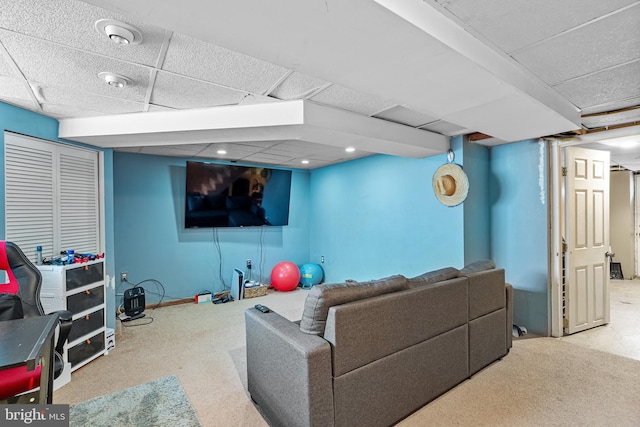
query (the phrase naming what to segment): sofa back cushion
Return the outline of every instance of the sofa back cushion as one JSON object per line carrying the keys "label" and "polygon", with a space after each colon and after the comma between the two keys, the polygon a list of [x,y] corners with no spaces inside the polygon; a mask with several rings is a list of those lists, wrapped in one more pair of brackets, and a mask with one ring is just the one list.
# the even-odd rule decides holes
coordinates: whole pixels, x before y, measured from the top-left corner
{"label": "sofa back cushion", "polygon": [[459,271],[461,276],[468,276],[469,274],[476,273],[482,271],[488,270],[495,269],[496,266],[494,261],[489,259],[485,260],[481,260],[465,265],[463,269]]}
{"label": "sofa back cushion", "polygon": [[316,285],[312,287],[306,299],[300,324],[300,330],[305,333],[319,335],[324,334],[328,311],[330,307],[397,291],[407,289],[407,279],[401,275],[396,275],[386,278],[365,282],[349,282],[333,284]]}
{"label": "sofa back cushion", "polygon": [[469,284],[469,321],[506,307],[505,269],[490,269],[467,274]]}
{"label": "sofa back cushion", "polygon": [[412,288],[432,284],[434,283],[451,279],[458,277],[460,275],[460,271],[457,269],[452,267],[448,267],[437,270],[430,271],[423,274],[407,280],[408,286],[410,288]]}
{"label": "sofa back cushion", "polygon": [[[404,349],[409,349],[420,343],[434,338],[457,327],[466,327],[468,316],[468,282],[465,277],[453,279],[402,291],[335,306],[329,310],[324,338],[331,343],[334,377],[338,377],[366,365],[377,363],[381,358],[389,357]],[[465,329],[463,345],[467,347]]]}

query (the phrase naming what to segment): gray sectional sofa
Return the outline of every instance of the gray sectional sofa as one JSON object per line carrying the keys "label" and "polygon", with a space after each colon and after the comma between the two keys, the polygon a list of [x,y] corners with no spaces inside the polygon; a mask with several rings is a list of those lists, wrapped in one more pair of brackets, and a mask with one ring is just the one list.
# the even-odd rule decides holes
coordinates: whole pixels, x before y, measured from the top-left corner
{"label": "gray sectional sofa", "polygon": [[490,260],[470,265],[461,270],[446,268],[408,279],[400,275],[368,282],[350,282],[314,286],[307,296],[301,322],[292,322],[274,312],[263,313],[252,307],[245,311],[247,354],[248,392],[269,424],[278,426],[386,426],[394,424],[488,365],[506,355],[511,347],[512,319],[512,287],[505,283],[504,269],[497,269]]}

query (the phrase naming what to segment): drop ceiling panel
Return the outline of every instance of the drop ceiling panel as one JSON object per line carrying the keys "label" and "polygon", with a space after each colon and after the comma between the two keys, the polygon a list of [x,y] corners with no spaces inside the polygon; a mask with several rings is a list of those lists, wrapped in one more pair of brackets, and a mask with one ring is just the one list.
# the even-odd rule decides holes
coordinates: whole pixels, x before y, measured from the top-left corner
{"label": "drop ceiling panel", "polygon": [[[159,53],[165,30],[103,9],[94,7],[83,2],[72,0],[41,0],[35,1],[13,0],[3,0],[0,16],[0,27],[16,32],[57,43],[141,64],[154,65]],[[143,43],[135,46],[121,46],[112,42],[104,35],[99,34],[94,25],[98,19],[114,19],[133,26],[143,34]],[[64,16],[64,25],[54,18]]]}
{"label": "drop ceiling panel", "polygon": [[164,105],[179,109],[183,109],[209,107],[225,105],[234,105],[239,103],[247,93],[173,74],[165,72],[158,72],[155,83],[150,102],[157,105]]}
{"label": "drop ceiling panel", "polygon": [[[49,105],[52,109],[55,105],[61,106],[63,105],[76,107],[75,115],[82,117],[106,114],[118,114],[118,112],[124,112],[131,113],[144,111],[144,104],[140,102],[131,101],[124,99],[96,95],[86,96],[86,93],[74,90],[70,90],[62,86],[44,86],[37,89],[37,99],[44,107]],[[82,113],[87,110],[87,114]]]}
{"label": "drop ceiling panel", "polygon": [[443,3],[444,7],[480,34],[507,52],[511,52],[547,38],[633,3],[636,0],[565,0],[561,1],[553,0],[492,0],[488,1],[468,0],[437,0],[436,3]]}
{"label": "drop ceiling panel", "polygon": [[291,140],[293,141],[284,141],[273,146],[268,151],[278,154],[289,155],[307,155],[315,153],[321,153],[328,150],[339,151],[341,149],[336,149],[333,147],[328,147],[325,145],[303,141]]}
{"label": "drop ceiling panel", "polygon": [[287,100],[305,98],[324,86],[328,84],[326,81],[294,71],[269,94],[277,99]]}
{"label": "drop ceiling panel", "polygon": [[194,156],[203,149],[207,145],[201,144],[184,144],[186,145],[164,146],[152,146],[142,147],[139,152],[145,154],[149,154],[169,156],[186,156],[190,157]]}
{"label": "drop ceiling panel", "polygon": [[394,105],[393,102],[377,97],[336,85],[332,85],[310,98],[312,100],[319,103],[336,107],[346,110],[369,116],[379,111],[387,109]]}
{"label": "drop ceiling panel", "polygon": [[[607,104],[611,99],[630,99],[640,97],[640,60],[634,62],[618,67],[577,79],[572,80],[555,86],[555,89],[580,108],[587,108],[603,104]],[[614,86],[610,82],[616,82]]]}
{"label": "drop ceiling panel", "polygon": [[374,117],[414,127],[419,127],[425,124],[439,120],[435,117],[427,115],[403,106],[396,106],[376,114],[375,113]]}
{"label": "drop ceiling panel", "polygon": [[425,129],[431,131],[443,134],[448,135],[456,134],[466,129],[465,128],[455,124],[444,121],[438,121],[433,123],[422,126],[421,129]]}
{"label": "drop ceiling panel", "polygon": [[[200,156],[214,158],[223,158],[233,160],[252,154],[263,151],[266,148],[262,147],[245,146],[240,144],[234,144],[217,143],[213,144],[210,144],[199,153]],[[218,154],[217,152],[222,149],[228,152],[226,154]]]}
{"label": "drop ceiling panel", "polygon": [[[640,58],[640,2],[637,5],[589,24],[540,43],[518,52],[513,55],[515,59],[541,78],[548,84],[553,85],[566,80],[599,71],[615,65]],[[616,28],[625,28],[625,31],[615,31]],[[600,52],[607,52],[606,56],[598,53]]]}
{"label": "drop ceiling panel", "polygon": [[640,107],[638,109],[616,113],[585,117],[582,120],[583,126],[589,129],[603,128],[632,122],[640,123]]}
{"label": "drop ceiling panel", "polygon": [[287,69],[217,46],[180,34],[173,34],[162,69],[179,74],[192,77],[245,91],[261,94],[269,90],[276,85],[278,81],[288,73]]}
{"label": "drop ceiling panel", "polygon": [[259,163],[274,164],[279,164],[291,161],[295,159],[295,156],[280,155],[272,153],[265,153],[263,152],[250,155],[243,157],[243,161]]}
{"label": "drop ceiling panel", "polygon": [[640,97],[635,98],[630,98],[622,100],[618,100],[597,106],[584,108],[581,112],[583,116],[590,114],[616,110],[623,109],[636,106],[640,106]]}
{"label": "drop ceiling panel", "polygon": [[[2,46],[0,46],[0,76],[17,77],[19,77],[15,72],[13,68],[9,65],[9,63],[2,53],[3,53]],[[1,43],[1,38],[0,41]]]}
{"label": "drop ceiling panel", "polygon": [[[4,31],[0,31],[0,36],[5,47],[28,80],[51,85],[55,85],[64,83],[73,85],[73,89],[86,91],[101,95],[121,98],[140,102],[144,101],[149,78],[149,72],[148,68],[57,45],[37,39],[18,35]],[[109,86],[97,74],[106,71],[116,73],[131,79],[131,83],[123,90]]]}
{"label": "drop ceiling panel", "polygon": [[0,76],[0,99],[4,100],[8,100],[12,99],[17,100],[31,101],[32,99],[29,94],[29,91],[24,81],[20,79],[10,77]]}

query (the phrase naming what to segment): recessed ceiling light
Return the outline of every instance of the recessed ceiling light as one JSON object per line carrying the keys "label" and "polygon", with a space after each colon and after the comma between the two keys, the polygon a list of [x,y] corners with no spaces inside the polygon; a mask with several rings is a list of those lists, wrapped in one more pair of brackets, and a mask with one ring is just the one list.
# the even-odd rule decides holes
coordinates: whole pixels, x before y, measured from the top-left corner
{"label": "recessed ceiling light", "polygon": [[112,41],[117,44],[123,45],[134,44],[140,44],[142,41],[142,34],[135,28],[129,25],[119,21],[108,19],[97,20],[95,24],[96,30],[101,34],[105,35]]}
{"label": "recessed ceiling light", "polygon": [[301,163],[304,164],[308,164],[310,163],[309,160],[302,160]]}
{"label": "recessed ceiling light", "polygon": [[227,151],[223,149],[219,149],[218,151],[217,149],[217,154],[223,155],[228,153],[227,152]]}
{"label": "recessed ceiling light", "polygon": [[350,153],[355,151],[355,148],[353,147],[347,147],[345,150],[345,151]]}
{"label": "recessed ceiling light", "polygon": [[98,74],[98,77],[104,80],[108,84],[113,87],[120,88],[124,87],[131,82],[129,78],[113,73],[109,72],[102,72]]}

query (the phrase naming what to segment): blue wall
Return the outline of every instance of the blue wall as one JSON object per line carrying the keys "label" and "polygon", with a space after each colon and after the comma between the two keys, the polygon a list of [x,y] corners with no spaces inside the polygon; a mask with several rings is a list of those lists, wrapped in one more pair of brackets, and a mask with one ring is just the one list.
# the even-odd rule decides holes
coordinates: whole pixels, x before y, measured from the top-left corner
{"label": "blue wall", "polygon": [[464,257],[465,264],[484,259],[491,259],[491,217],[489,189],[489,180],[490,176],[489,169],[489,148],[477,144],[465,142],[463,148],[463,158],[464,170],[470,181],[468,196],[464,203],[464,228],[465,232]]}
{"label": "blue wall", "polygon": [[[132,283],[153,279],[161,282],[166,291],[165,299],[190,298],[202,290],[217,292],[227,290],[232,278],[234,268],[245,270],[246,260],[252,259],[252,279],[268,281],[272,267],[278,262],[286,260],[301,264],[307,262],[309,255],[309,172],[294,170],[292,174],[291,198],[288,227],[265,227],[184,229],[184,217],[186,162],[189,159],[115,152],[114,159],[115,247],[117,272],[127,272]],[[157,282],[149,282],[145,287],[148,302],[160,300],[153,292],[162,292]],[[122,293],[129,285],[118,285],[118,294]]]}
{"label": "blue wall", "polygon": [[346,279],[363,280],[385,277],[394,274],[401,274],[411,277],[432,269],[450,266],[463,267],[463,207],[445,207],[434,197],[432,186],[432,177],[436,169],[447,161],[446,154],[420,159],[376,155],[369,157],[314,170],[311,174],[311,227],[310,232],[311,262],[320,263],[321,256],[325,258],[324,269],[327,282],[341,281]]}
{"label": "blue wall", "polygon": [[524,141],[493,147],[490,152],[491,238],[492,256],[497,265],[506,269],[506,280],[514,286],[514,323],[524,326],[532,333],[548,336],[548,289],[549,285],[548,252],[547,175],[548,154],[544,143],[536,141]]}
{"label": "blue wall", "polygon": [[[59,124],[57,120],[24,109],[0,102],[0,157],[0,234],[3,240],[5,236],[5,206],[4,179],[5,175],[4,164],[4,131],[9,131],[33,137],[76,145],[83,145],[58,138],[58,128]],[[113,244],[114,244],[113,221],[112,149],[103,150],[99,149],[104,153],[105,219],[105,246],[107,258],[105,262],[107,287],[113,287],[114,281]],[[107,293],[107,326],[115,328],[115,316],[108,313],[115,313],[115,305],[112,291]]]}

